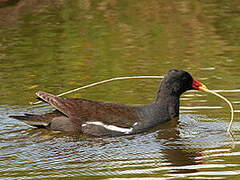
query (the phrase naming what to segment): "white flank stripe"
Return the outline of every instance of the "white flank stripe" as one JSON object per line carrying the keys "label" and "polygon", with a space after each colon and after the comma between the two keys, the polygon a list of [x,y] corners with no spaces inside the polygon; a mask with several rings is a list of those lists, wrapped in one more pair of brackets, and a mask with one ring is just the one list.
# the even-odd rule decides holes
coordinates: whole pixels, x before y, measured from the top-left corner
{"label": "white flank stripe", "polygon": [[82,125],[82,126],[86,126],[87,124],[101,126],[109,130],[113,131],[122,132],[126,134],[128,134],[132,132],[133,128],[125,128],[119,127],[112,125],[107,125],[101,122],[97,121],[93,122],[86,122],[83,124]]}

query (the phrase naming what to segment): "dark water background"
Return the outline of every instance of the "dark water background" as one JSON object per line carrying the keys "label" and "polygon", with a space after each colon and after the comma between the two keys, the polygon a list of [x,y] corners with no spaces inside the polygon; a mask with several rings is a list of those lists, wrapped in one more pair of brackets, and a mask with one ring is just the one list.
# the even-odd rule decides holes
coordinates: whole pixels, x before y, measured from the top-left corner
{"label": "dark water background", "polygon": [[[207,0],[201,1],[181,0],[120,0],[0,0],[0,158],[0,179],[59,179],[63,178],[76,179],[116,179],[120,178],[147,179],[240,179],[240,115],[240,0]],[[179,123],[170,122],[152,132],[131,136],[112,138],[92,138],[84,136],[76,137],[41,129],[35,129],[13,119],[8,118],[9,115],[19,115],[27,112],[40,114],[53,110],[48,106],[32,106],[28,104],[35,99],[34,93],[39,90],[50,92],[56,94],[97,81],[119,76],[148,75],[164,75],[168,70],[174,68],[189,71],[193,77],[202,81],[211,89],[215,90],[225,96],[233,103],[235,110],[235,117],[233,127],[233,138],[225,131],[228,125],[230,116],[227,104],[220,99],[212,95],[195,91],[185,93],[181,98],[181,114]],[[66,97],[80,97],[95,100],[121,103],[131,105],[138,105],[151,103],[154,99],[160,80],[126,80],[111,83],[80,91]]]}

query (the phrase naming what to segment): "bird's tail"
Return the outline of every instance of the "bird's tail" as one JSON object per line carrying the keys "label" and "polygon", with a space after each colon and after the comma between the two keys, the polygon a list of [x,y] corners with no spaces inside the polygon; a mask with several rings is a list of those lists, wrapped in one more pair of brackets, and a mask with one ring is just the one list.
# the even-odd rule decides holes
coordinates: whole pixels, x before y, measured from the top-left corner
{"label": "bird's tail", "polygon": [[50,123],[42,118],[41,119],[41,115],[27,114],[25,114],[21,116],[10,116],[8,117],[23,121],[24,122],[29,125],[41,128],[44,128],[48,126],[49,124]]}

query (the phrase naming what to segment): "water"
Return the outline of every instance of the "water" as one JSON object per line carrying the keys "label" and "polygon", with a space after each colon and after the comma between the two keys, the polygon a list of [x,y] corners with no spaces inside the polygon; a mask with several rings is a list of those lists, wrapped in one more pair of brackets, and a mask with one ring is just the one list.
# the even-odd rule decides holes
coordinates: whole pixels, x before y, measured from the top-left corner
{"label": "water", "polygon": [[[240,89],[240,71],[239,2],[235,0],[215,1],[211,0],[201,1],[157,1],[153,0],[145,1],[122,1],[106,0],[102,1],[82,0],[40,1],[36,0],[14,1],[1,0],[0,5],[0,98],[0,179],[56,179],[60,178],[79,179],[130,179],[239,179],[240,169],[240,135],[239,131],[240,123],[239,115],[240,109],[239,93]],[[35,101],[35,92],[40,90],[58,94],[74,88],[105,79],[121,76],[148,75],[164,75],[168,70],[173,68],[186,70],[213,90],[220,93],[226,97],[234,104],[235,116],[233,127],[233,137],[226,132],[230,118],[229,108],[226,103],[213,95],[195,91],[186,92],[181,98],[181,115],[178,123],[170,122],[157,129],[141,134],[129,136],[110,138],[95,138],[84,136],[73,136],[41,129],[36,129],[16,120],[8,118],[9,115],[19,115],[25,113],[33,113],[40,114],[51,111],[52,107],[39,105],[33,106],[28,103]],[[151,103],[154,99],[160,80],[124,80],[98,86],[67,95],[67,97],[81,97],[94,100],[120,103],[131,105],[139,105]]]}

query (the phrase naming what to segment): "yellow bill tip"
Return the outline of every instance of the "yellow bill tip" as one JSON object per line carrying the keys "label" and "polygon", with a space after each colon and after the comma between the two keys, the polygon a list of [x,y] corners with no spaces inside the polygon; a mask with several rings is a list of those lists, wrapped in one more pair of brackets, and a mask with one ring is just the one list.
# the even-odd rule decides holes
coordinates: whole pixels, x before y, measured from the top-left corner
{"label": "yellow bill tip", "polygon": [[192,84],[192,88],[196,90],[205,91],[208,89],[207,86],[200,82],[196,80],[193,80]]}

